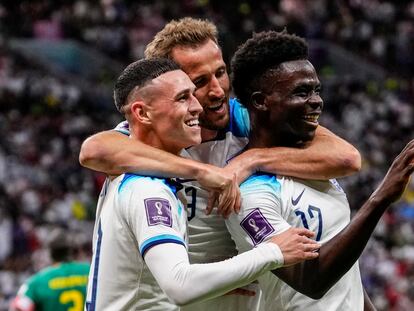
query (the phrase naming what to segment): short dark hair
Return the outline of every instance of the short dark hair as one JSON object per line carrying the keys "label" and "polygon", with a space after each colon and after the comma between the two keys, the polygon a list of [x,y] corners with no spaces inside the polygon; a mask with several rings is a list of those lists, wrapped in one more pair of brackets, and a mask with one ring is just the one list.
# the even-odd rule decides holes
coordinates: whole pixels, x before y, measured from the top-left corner
{"label": "short dark hair", "polygon": [[282,63],[288,61],[304,59],[308,59],[308,47],[305,40],[293,34],[290,34],[285,31],[280,32],[272,31],[263,31],[265,32],[256,33],[237,49],[231,61],[232,80],[232,84],[235,95],[247,108],[250,104],[250,98],[252,93],[259,90],[262,75],[266,73],[269,69],[276,69]]}
{"label": "short dark hair", "polygon": [[71,241],[71,237],[68,231],[60,228],[55,228],[50,234],[48,240],[48,247],[50,251],[50,256],[54,262],[65,262],[71,260],[72,256],[73,246]]}
{"label": "short dark hair", "polygon": [[130,93],[136,86],[142,87],[143,86],[150,81],[167,72],[181,69],[179,65],[170,59],[164,58],[155,58],[151,59],[142,59],[134,62],[127,66],[118,78],[115,84],[114,91],[114,101],[117,108],[121,113],[124,113],[123,108],[127,104],[127,100]]}

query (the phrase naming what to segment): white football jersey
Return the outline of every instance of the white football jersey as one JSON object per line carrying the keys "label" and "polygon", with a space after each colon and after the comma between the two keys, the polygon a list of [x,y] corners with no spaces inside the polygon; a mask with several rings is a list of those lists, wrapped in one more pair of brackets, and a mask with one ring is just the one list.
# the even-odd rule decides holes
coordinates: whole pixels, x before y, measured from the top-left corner
{"label": "white football jersey", "polygon": [[[227,221],[228,227],[240,251],[246,251],[268,239],[272,236],[286,230],[290,227],[305,227],[315,232],[315,239],[323,245],[341,231],[350,222],[350,210],[346,195],[335,180],[327,181],[317,181],[301,180],[288,177],[278,177],[268,174],[257,174],[252,176],[241,185],[242,199],[242,207],[239,214],[232,214]],[[275,310],[342,311],[362,311],[364,306],[363,289],[357,261],[350,270],[319,300],[315,300],[297,292],[270,272],[259,278],[259,283],[262,288],[267,310]]]}
{"label": "white football jersey", "polygon": [[174,182],[164,179],[148,177],[132,174],[123,174],[111,182],[106,182],[103,188],[98,205],[93,241],[93,256],[90,270],[86,306],[86,311],[105,310],[178,310],[178,307],[170,302],[155,280],[143,259],[144,254],[150,247],[163,243],[176,243],[187,247],[187,214],[182,204],[175,196],[176,188]]}
{"label": "white football jersey", "polygon": [[[220,261],[237,255],[236,246],[227,229],[224,218],[216,214],[214,210],[210,215],[204,215],[207,204],[208,194],[195,180],[179,180],[184,186],[183,190],[185,194],[188,220],[188,247],[190,263],[208,263]],[[224,167],[231,159],[241,153],[247,144],[250,127],[248,112],[237,100],[231,99],[229,103],[230,121],[228,127],[220,132],[214,140],[203,142],[199,145],[188,148],[182,151],[181,156],[220,167]],[[252,311],[259,310],[258,302],[261,298],[260,289],[257,284],[251,284],[248,288],[256,292],[255,297],[249,297],[237,295],[229,295],[216,298],[189,306],[180,308],[186,311],[201,311],[205,310],[224,311],[233,310],[244,311]],[[119,124],[115,129],[129,136],[128,124],[126,121]]]}

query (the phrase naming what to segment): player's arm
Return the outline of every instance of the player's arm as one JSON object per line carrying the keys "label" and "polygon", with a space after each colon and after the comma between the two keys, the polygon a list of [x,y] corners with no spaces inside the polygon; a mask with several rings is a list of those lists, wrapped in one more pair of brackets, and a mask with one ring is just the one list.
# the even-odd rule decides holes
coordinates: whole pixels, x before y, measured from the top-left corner
{"label": "player's arm", "polygon": [[182,207],[167,184],[159,180],[130,178],[121,183],[118,190],[120,206],[119,211],[125,217],[126,223],[137,239],[140,253],[160,286],[175,303],[181,305],[221,295],[231,290],[250,283],[261,273],[279,267],[283,264],[289,264],[315,258],[318,254],[314,251],[321,246],[311,239],[314,233],[306,229],[295,228],[274,237],[271,241],[247,253],[222,262],[208,264],[190,265],[183,235],[185,223],[185,216],[180,211]]}
{"label": "player's arm", "polygon": [[81,147],[79,158],[80,164],[85,167],[111,175],[119,175],[128,172],[133,172],[145,175],[169,177],[194,178],[204,173],[206,167],[200,163],[192,160],[183,158],[153,147],[139,141],[131,139],[126,135],[114,130],[110,130],[101,132],[91,136],[84,141]]}
{"label": "player's arm", "polygon": [[361,254],[373,231],[380,218],[388,206],[400,197],[404,190],[414,169],[414,140],[412,140],[394,161],[387,173],[382,182],[376,190],[359,210],[349,224],[338,234],[319,249],[319,256],[317,259],[293,266],[272,271],[279,277],[296,290],[312,298],[317,299],[322,297],[352,266],[357,260]]}
{"label": "player's arm", "polygon": [[227,213],[234,210],[238,211],[240,207],[240,195],[237,181],[233,172],[226,171],[220,168],[189,159],[183,158],[145,144],[136,140],[131,139],[126,135],[114,130],[110,130],[95,134],[84,141],[81,148],[79,158],[81,165],[91,169],[103,172],[109,175],[118,175],[127,172],[134,172],[143,175],[166,177],[176,177],[190,179],[196,179],[201,185],[211,192],[210,203],[212,207],[217,199],[220,213]]}
{"label": "player's arm", "polygon": [[332,178],[343,177],[357,172],[361,166],[361,158],[359,152],[349,143],[337,136],[327,129],[319,126],[316,131],[315,138],[307,145],[302,148],[275,147],[271,148],[251,148],[232,160],[226,169],[237,172],[239,183],[255,172],[259,171],[288,176],[292,176],[305,179],[311,179],[326,180]]}
{"label": "player's arm", "polygon": [[18,292],[17,296],[12,300],[10,306],[9,311],[35,311],[35,303],[32,299],[31,297],[33,294],[33,290],[29,284],[24,283],[21,287]]}
{"label": "player's arm", "polygon": [[278,268],[284,264],[290,264],[300,261],[313,258],[318,255],[313,251],[320,246],[307,237],[314,234],[305,229],[293,228],[275,237],[268,243],[264,243],[249,251],[224,261],[205,264],[190,264],[186,250],[182,245],[170,243],[159,244],[149,249],[144,256],[144,260],[160,286],[171,300],[176,304],[180,306],[220,296],[232,290],[250,283],[263,273],[272,269]]}

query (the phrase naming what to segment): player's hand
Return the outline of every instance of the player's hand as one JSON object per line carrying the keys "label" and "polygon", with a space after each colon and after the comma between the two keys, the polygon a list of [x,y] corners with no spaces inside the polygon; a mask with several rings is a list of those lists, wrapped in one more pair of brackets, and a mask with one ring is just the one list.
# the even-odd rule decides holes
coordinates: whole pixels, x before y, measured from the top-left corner
{"label": "player's hand", "polygon": [[206,169],[197,179],[201,186],[210,191],[209,197],[206,210],[206,214],[211,214],[213,207],[217,205],[217,212],[226,218],[233,212],[239,212],[241,203],[240,190],[236,180],[236,176],[220,168],[210,165],[206,165]]}
{"label": "player's hand", "polygon": [[236,176],[236,180],[239,185],[244,181],[256,171],[252,169],[251,160],[249,149],[231,160],[223,169],[229,173],[237,175]]}
{"label": "player's hand", "polygon": [[380,200],[386,204],[390,204],[400,198],[406,187],[410,177],[414,170],[414,140],[411,140],[394,160],[387,173],[381,183],[372,195],[371,198],[376,198]]}
{"label": "player's hand", "polygon": [[321,245],[311,239],[316,233],[304,228],[289,228],[289,229],[277,235],[273,236],[269,241],[278,245],[283,255],[284,259],[284,266],[292,265],[303,261],[317,258],[320,255],[317,251]]}

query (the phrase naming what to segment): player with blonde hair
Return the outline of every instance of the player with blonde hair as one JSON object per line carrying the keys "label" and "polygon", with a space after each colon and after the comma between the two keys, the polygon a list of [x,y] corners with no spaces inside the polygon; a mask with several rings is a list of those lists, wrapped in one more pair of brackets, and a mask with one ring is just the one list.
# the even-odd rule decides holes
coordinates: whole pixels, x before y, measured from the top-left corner
{"label": "player with blonde hair", "polygon": [[[80,155],[81,165],[116,176],[125,172],[138,172],[156,176],[179,177],[184,183],[187,199],[190,263],[206,263],[219,261],[237,254],[236,248],[228,232],[223,218],[217,213],[205,213],[206,209],[210,212],[214,204],[214,197],[208,194],[222,193],[219,197],[218,211],[226,217],[234,210],[238,211],[239,205],[235,191],[230,192],[228,187],[235,175],[239,183],[252,173],[258,171],[265,171],[304,178],[327,179],[351,174],[360,169],[360,157],[358,151],[352,146],[326,129],[319,127],[312,143],[302,149],[281,147],[251,149],[239,155],[248,142],[250,126],[247,110],[236,100],[230,98],[230,81],[218,42],[216,25],[208,21],[189,18],[184,18],[167,24],[155,37],[146,50],[146,57],[162,56],[175,60],[188,75],[196,87],[194,94],[203,108],[199,118],[201,129],[202,143],[184,150],[179,157],[131,139],[119,133],[129,134],[128,123],[123,123],[118,126],[116,131],[101,132],[89,138],[83,143]],[[224,296],[209,302],[205,306],[197,305],[194,310],[212,309],[219,310],[254,310],[250,297],[232,296]],[[212,183],[209,178],[211,172],[220,174],[226,182]],[[206,168],[197,161],[213,165]],[[230,166],[225,167],[232,158]],[[255,297],[259,299],[259,291]]]}
{"label": "player with blonde hair", "polygon": [[[317,257],[315,251],[320,246],[309,238],[314,234],[305,229],[290,230],[275,238],[268,244],[225,261],[206,264],[189,264],[187,249],[187,214],[178,198],[179,184],[167,178],[157,178],[152,176],[127,173],[116,178],[106,187],[107,194],[98,207],[94,231],[93,256],[89,278],[86,311],[107,310],[178,310],[178,306],[222,295],[237,287],[251,282],[267,270]],[[115,86],[114,96],[116,106],[124,115],[131,126],[130,140],[138,140],[159,149],[176,155],[184,148],[201,142],[198,118],[202,108],[193,94],[195,86],[184,72],[172,60],[164,59],[145,59],[130,64],[119,77]]]}

